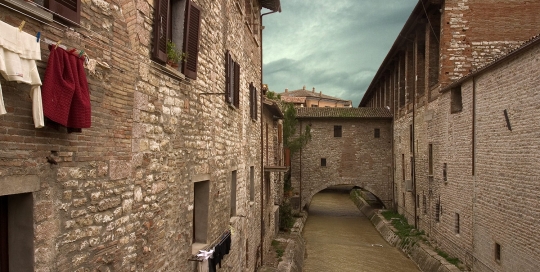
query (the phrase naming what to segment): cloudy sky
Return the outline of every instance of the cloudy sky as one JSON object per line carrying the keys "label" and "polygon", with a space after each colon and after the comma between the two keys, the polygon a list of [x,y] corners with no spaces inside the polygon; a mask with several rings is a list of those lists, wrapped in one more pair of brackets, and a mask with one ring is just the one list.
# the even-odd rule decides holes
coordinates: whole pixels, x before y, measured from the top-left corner
{"label": "cloudy sky", "polygon": [[301,89],[304,85],[310,90],[314,87],[325,94],[353,101],[353,106],[357,107],[364,93],[417,2],[416,0],[281,0],[282,12],[264,16],[263,46],[264,83],[269,85],[270,90],[283,93],[286,88],[293,90]]}

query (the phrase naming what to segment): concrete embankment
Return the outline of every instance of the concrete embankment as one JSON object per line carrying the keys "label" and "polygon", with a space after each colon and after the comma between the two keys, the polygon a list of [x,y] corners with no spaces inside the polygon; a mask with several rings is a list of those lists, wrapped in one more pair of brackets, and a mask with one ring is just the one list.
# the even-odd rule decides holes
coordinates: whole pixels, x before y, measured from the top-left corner
{"label": "concrete embankment", "polygon": [[351,193],[351,196],[356,205],[363,214],[368,217],[377,230],[388,243],[398,248],[408,256],[411,260],[415,262],[422,271],[437,272],[453,272],[462,271],[454,265],[449,263],[429,246],[424,243],[420,240],[416,241],[402,241],[399,236],[397,236],[390,222],[386,221],[383,216],[369,206],[370,205],[360,197],[355,194]]}

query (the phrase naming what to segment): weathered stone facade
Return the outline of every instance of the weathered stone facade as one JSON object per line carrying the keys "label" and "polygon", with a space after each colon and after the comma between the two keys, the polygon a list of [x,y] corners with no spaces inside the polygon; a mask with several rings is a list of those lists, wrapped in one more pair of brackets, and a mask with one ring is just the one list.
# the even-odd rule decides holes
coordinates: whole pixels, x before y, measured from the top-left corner
{"label": "weathered stone facade", "polygon": [[[538,33],[540,22],[535,11],[540,8],[540,2],[461,1],[455,0],[437,4],[433,1],[423,1],[418,4],[363,98],[359,106],[378,107],[389,106],[394,116],[393,131],[395,203],[399,211],[413,224],[433,238],[438,248],[458,258],[475,271],[535,271],[539,269],[537,229],[530,227],[539,215],[537,211],[538,200],[530,197],[538,192],[530,181],[537,179],[533,161],[537,155],[534,149],[525,147],[535,146],[536,139],[532,135],[537,118],[533,117],[538,89],[538,37],[533,43],[479,72],[474,72],[520,45]],[[517,127],[507,128],[505,113],[512,125],[516,122]],[[472,72],[471,76],[450,85],[448,84]]]}
{"label": "weathered stone facade", "polygon": [[[304,131],[305,127],[309,125],[311,129],[311,139],[306,146],[292,155],[291,180],[294,194],[301,196],[301,207],[308,205],[315,194],[333,185],[355,185],[366,189],[374,194],[387,206],[392,206],[391,151],[392,138],[391,117],[387,109],[321,108],[298,108],[297,118],[299,127],[296,131]],[[339,135],[335,134],[335,126],[339,126]]]}
{"label": "weathered stone facade", "polygon": [[[263,171],[261,139],[276,139],[275,129],[261,136],[262,126],[268,123],[273,126],[272,112],[261,115],[261,99],[257,99],[258,119],[250,118],[251,99],[248,86],[252,82],[261,94],[260,1],[224,1],[192,0],[201,10],[201,17],[197,79],[190,79],[179,72],[152,60],[154,20],[154,0],[123,0],[114,2],[96,1],[81,1],[81,23],[68,30],[55,22],[41,23],[4,6],[0,6],[0,20],[17,27],[23,19],[27,22],[24,31],[34,34],[38,31],[50,41],[59,41],[69,48],[84,49],[89,57],[107,65],[98,65],[94,72],[87,71],[92,107],[92,127],[73,134],[47,127],[40,129],[33,128],[28,86],[0,80],[8,114],[0,116],[0,196],[10,202],[22,196],[30,203],[26,210],[10,210],[10,214],[21,212],[34,212],[30,230],[9,229],[10,234],[30,237],[29,263],[35,271],[193,271],[198,262],[191,261],[195,230],[194,219],[195,183],[208,181],[207,222],[204,244],[210,245],[226,231],[232,231],[231,251],[222,262],[222,271],[253,271],[260,264],[263,253],[269,246],[273,232],[274,201],[264,202]],[[226,82],[225,54],[228,50],[241,69],[239,77],[240,91],[238,108],[226,103],[224,95]],[[48,55],[47,44],[42,42],[42,61],[38,63],[40,75],[46,70]],[[231,213],[231,198],[236,193],[236,214]],[[281,175],[271,173],[272,181],[279,182]],[[46,157],[57,162],[51,165]],[[275,4],[278,0],[262,2]],[[270,149],[272,158],[276,149]]]}

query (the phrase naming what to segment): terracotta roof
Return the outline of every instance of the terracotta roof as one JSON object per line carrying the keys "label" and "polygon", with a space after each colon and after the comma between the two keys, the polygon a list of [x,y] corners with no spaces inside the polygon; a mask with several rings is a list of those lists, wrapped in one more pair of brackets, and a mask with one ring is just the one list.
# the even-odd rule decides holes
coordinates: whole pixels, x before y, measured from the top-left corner
{"label": "terracotta roof", "polygon": [[299,89],[301,90],[297,90],[279,93],[281,95],[282,99],[285,97],[300,97],[309,98],[307,97],[321,98],[342,101],[347,102],[350,100],[346,100],[339,98],[330,96],[309,90]]}
{"label": "terracotta roof", "polygon": [[292,103],[305,103],[306,99],[306,97],[296,97],[282,96],[281,99],[282,101]]}
{"label": "terracotta roof", "polygon": [[514,55],[518,54],[525,50],[525,49],[538,43],[540,43],[540,33],[539,35],[534,36],[525,42],[520,46],[508,52],[508,53],[497,58],[491,62],[477,69],[457,80],[448,85],[441,89],[441,92],[445,92],[455,87],[460,85],[468,79],[472,77],[480,74],[488,70],[494,66],[507,59]]}
{"label": "terracotta roof", "polygon": [[261,6],[267,9],[269,9],[273,11],[277,11],[281,12],[280,0],[260,0]]}
{"label": "terracotta roof", "polygon": [[329,107],[327,108],[297,108],[297,118],[392,118],[390,111],[385,108],[362,107],[360,108],[341,108]]}

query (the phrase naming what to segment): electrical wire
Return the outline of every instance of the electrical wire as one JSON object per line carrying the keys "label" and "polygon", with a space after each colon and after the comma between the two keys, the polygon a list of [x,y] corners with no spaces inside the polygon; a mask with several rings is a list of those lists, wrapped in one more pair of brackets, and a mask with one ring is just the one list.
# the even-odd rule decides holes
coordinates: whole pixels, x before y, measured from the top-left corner
{"label": "electrical wire", "polygon": [[431,22],[429,18],[429,16],[423,2],[423,0],[419,0],[419,1],[422,5],[424,11],[428,22],[436,40],[437,40],[437,43],[440,44],[440,41],[437,34],[436,33]]}

